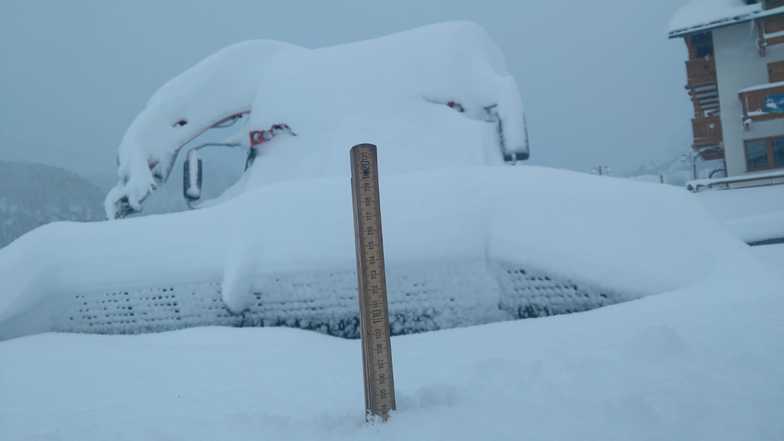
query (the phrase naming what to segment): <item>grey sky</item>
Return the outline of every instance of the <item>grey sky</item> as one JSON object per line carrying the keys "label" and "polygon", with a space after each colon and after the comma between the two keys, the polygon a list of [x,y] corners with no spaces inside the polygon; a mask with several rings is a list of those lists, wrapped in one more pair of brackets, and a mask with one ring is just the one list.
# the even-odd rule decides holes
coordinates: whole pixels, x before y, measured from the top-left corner
{"label": "grey sky", "polygon": [[501,47],[520,85],[527,111],[532,141],[532,163],[583,170],[601,162],[619,171],[633,167],[646,160],[666,158],[688,148],[690,107],[683,87],[685,48],[682,42],[665,39],[668,19],[685,0],[580,0],[552,1],[406,0],[385,1],[351,0],[311,1],[299,0],[87,1],[2,0],[0,7],[0,159],[37,161],[61,166],[85,173],[113,173],[115,151],[126,127],[159,85],[219,48],[244,39],[269,38],[315,47],[369,38],[439,21],[467,18],[484,26]]}

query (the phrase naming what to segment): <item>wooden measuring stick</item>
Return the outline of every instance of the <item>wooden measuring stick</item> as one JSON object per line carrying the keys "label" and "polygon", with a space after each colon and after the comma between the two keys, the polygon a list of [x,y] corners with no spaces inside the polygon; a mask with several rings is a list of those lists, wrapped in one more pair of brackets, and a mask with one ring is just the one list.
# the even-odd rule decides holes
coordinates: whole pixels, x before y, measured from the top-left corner
{"label": "wooden measuring stick", "polygon": [[377,148],[371,144],[359,144],[351,149],[352,188],[359,297],[359,301],[365,395],[366,415],[367,420],[379,417],[386,421],[390,411],[395,409],[395,396],[392,363],[382,232],[378,177]]}

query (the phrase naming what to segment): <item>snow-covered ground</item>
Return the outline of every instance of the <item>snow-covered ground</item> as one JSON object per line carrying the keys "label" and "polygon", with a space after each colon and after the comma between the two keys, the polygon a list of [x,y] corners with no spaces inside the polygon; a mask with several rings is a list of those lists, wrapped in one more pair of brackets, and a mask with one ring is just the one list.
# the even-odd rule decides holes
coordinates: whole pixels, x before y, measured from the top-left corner
{"label": "snow-covered ground", "polygon": [[784,277],[784,244],[775,244],[771,245],[757,246],[753,248],[753,254],[765,265],[772,271],[783,277]]}
{"label": "snow-covered ground", "polygon": [[[784,326],[780,246],[750,249],[699,206],[699,197],[674,187],[539,168],[503,166],[503,147],[527,148],[518,92],[485,32],[471,24],[451,24],[421,29],[375,41],[311,51],[268,42],[247,43],[221,53],[229,58],[272,46],[282,50],[274,65],[256,72],[276,87],[255,91],[254,78],[238,78],[238,95],[227,94],[219,104],[234,112],[254,106],[248,129],[262,129],[285,121],[298,133],[263,145],[251,170],[217,203],[193,212],[91,224],[57,223],[31,232],[0,251],[0,338],[0,398],[0,440],[236,440],[255,439],[644,440],[781,440],[784,436]],[[359,341],[282,328],[197,328],[158,334],[111,336],[43,333],[80,318],[90,325],[101,314],[133,333],[156,328],[111,296],[142,292],[150,315],[170,308],[183,315],[205,302],[224,317],[243,316],[291,275],[311,275],[296,291],[309,303],[335,295],[334,275],[350,275],[355,265],[347,155],[350,144],[369,139],[380,144],[382,208],[389,279],[429,275],[424,308],[436,293],[452,295],[468,318],[449,326],[488,322],[485,311],[500,312],[504,297],[520,293],[481,272],[455,270],[433,277],[433,263],[479,263],[478,268],[510,264],[538,270],[636,300],[580,314],[492,324],[393,338],[398,409],[388,425],[364,425]],[[154,173],[167,170],[177,148],[215,117],[200,112],[230,69],[212,71],[208,60],[194,68],[199,82],[186,74],[163,88],[133,124],[120,148],[120,181],[108,199],[110,208],[123,197],[137,206],[151,189]],[[223,287],[216,298],[200,299],[189,284],[204,282]],[[522,297],[553,300],[552,292],[535,287]],[[356,310],[352,277],[349,296],[343,312]],[[496,104],[502,124],[482,118]],[[370,67],[366,72],[354,68],[360,60]],[[735,207],[756,197],[716,207]],[[390,299],[407,293],[390,289]]]}
{"label": "snow-covered ground", "polygon": [[[510,263],[623,295],[619,299],[628,300],[677,290],[716,276],[718,266],[737,266],[752,258],[746,246],[723,230],[700,206],[694,195],[675,187],[534,167],[484,167],[442,169],[381,177],[386,259],[391,279],[419,278],[417,271],[436,272],[439,265],[465,262]],[[291,292],[310,301],[329,301],[343,292],[332,274],[350,274],[356,264],[349,182],[346,178],[282,183],[246,193],[220,205],[186,213],[90,224],[54,223],[25,236],[0,251],[0,338],[46,331],[72,329],[75,321],[93,321],[98,314],[121,324],[125,332],[141,332],[162,321],[148,322],[139,310],[148,304],[127,303],[134,311],[116,308],[113,292],[130,292],[140,287],[162,287],[166,297],[176,284],[182,313],[198,308],[202,299],[192,295],[187,283],[206,282],[224,283],[223,300],[236,313],[263,303],[255,293],[281,294],[280,280],[296,275],[309,275],[305,286]],[[476,278],[482,280],[481,289],[461,289],[472,278],[458,279],[455,274],[436,273],[427,280],[431,295],[416,307],[427,309],[429,297],[451,294],[458,303],[468,308],[459,312],[462,324],[487,322],[486,314],[517,292],[476,271]],[[393,289],[392,302],[406,297],[404,289]],[[352,302],[339,308],[350,313],[355,306]],[[182,323],[190,317],[171,318]],[[536,289],[532,294],[551,295]],[[225,322],[201,321],[201,325]]]}
{"label": "snow-covered ground", "polygon": [[784,239],[784,185],[772,185],[768,186],[727,190],[705,191],[696,194],[698,198],[707,211],[723,224],[731,234],[746,242],[754,242],[775,239]]}
{"label": "snow-covered ground", "polygon": [[412,439],[445,440],[742,440],[777,441],[784,438],[784,323],[779,315],[784,307],[782,292],[757,282],[761,275],[752,265],[739,268],[723,268],[727,276],[687,289],[580,314],[503,323],[393,338],[398,410],[387,425],[363,425],[363,399],[359,342],[283,328],[204,328],[137,336],[45,334],[0,342],[0,440],[251,440],[266,439],[295,440]]}
{"label": "snow-covered ground", "polygon": [[[287,328],[198,328],[166,333],[125,336],[42,334],[0,342],[0,439],[5,440],[252,440],[263,439],[300,440],[478,440],[737,440],[741,439],[778,441],[784,438],[784,323],[781,319],[784,246],[750,247],[714,234],[724,245],[713,250],[725,254],[720,260],[707,255],[709,272],[665,293],[580,314],[500,323],[392,338],[398,409],[388,424],[368,426],[363,421],[360,343]],[[626,187],[626,181],[585,176],[587,180]],[[654,184],[633,184],[657,192],[681,191]],[[684,191],[683,201],[697,201]]]}

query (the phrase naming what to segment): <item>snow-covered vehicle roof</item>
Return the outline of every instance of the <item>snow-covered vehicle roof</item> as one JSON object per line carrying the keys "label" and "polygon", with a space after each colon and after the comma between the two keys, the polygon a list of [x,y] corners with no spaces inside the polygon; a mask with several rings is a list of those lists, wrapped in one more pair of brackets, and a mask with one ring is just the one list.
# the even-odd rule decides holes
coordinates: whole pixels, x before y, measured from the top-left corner
{"label": "snow-covered vehicle roof", "polygon": [[[744,244],[730,237],[702,209],[691,194],[677,188],[526,166],[510,166],[503,157],[528,151],[521,102],[516,83],[505,69],[503,56],[481,28],[469,23],[445,23],[363,42],[316,50],[299,49],[281,43],[259,42],[240,44],[214,55],[163,87],[130,127],[119,149],[120,182],[108,197],[110,215],[124,196],[130,205],[141,204],[158,177],[162,181],[182,144],[234,112],[251,112],[240,129],[240,138],[252,145],[252,135],[284,124],[291,129],[254,145],[255,159],[240,181],[215,202],[193,211],[88,224],[54,223],[35,230],[0,251],[0,339],[49,330],[118,333],[157,331],[199,325],[289,325],[349,337],[357,337],[356,279],[348,151],[352,145],[371,141],[379,146],[381,193],[392,332],[397,334],[586,310],[648,295],[673,291],[706,279],[748,257]],[[252,73],[236,71],[250,62]]]}
{"label": "snow-covered vehicle roof", "polygon": [[750,21],[757,18],[784,13],[784,7],[778,7],[764,10],[761,2],[750,4],[745,0],[692,0],[679,9],[669,23],[669,38],[681,37],[689,34],[701,32],[716,28]]}
{"label": "snow-covered vehicle roof", "polygon": [[[384,166],[399,171],[462,164],[476,164],[478,148],[461,138],[461,121],[443,109],[449,104],[466,118],[479,121],[496,120],[500,131],[493,157],[500,153],[526,159],[528,152],[526,128],[517,84],[507,70],[503,56],[482,28],[470,23],[460,22],[430,26],[363,42],[311,50],[265,39],[233,45],[212,55],[159,89],[126,132],[119,148],[118,165],[119,182],[106,199],[107,216],[116,217],[121,200],[137,211],[148,194],[167,177],[180,148],[213,125],[235,116],[251,113],[244,134],[232,141],[249,144],[248,134],[284,123],[296,133],[296,139],[276,140],[279,146],[264,152],[265,159],[251,170],[243,188],[256,187],[281,180],[341,175],[347,170],[344,159],[345,148],[359,139],[372,139],[385,146]],[[441,130],[428,130],[435,125]]]}

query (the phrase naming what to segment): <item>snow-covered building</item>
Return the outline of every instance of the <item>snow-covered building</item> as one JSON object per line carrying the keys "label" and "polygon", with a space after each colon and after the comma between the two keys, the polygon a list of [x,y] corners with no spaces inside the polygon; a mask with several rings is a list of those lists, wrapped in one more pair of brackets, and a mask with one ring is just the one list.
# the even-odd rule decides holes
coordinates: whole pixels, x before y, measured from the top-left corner
{"label": "snow-covered building", "polygon": [[724,159],[727,176],[747,178],[766,177],[765,183],[784,181],[779,171],[784,171],[784,0],[693,0],[677,12],[670,24],[669,38],[683,38],[688,49],[687,74],[687,89],[694,106],[693,131],[693,150],[704,160]]}

